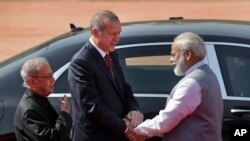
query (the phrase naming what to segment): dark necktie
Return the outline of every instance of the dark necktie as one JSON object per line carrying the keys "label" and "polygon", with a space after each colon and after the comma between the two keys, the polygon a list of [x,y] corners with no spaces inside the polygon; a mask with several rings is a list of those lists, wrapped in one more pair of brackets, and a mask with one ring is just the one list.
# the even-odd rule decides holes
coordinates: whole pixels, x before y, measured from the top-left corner
{"label": "dark necktie", "polygon": [[113,76],[112,60],[109,55],[110,54],[106,54],[104,58],[108,66],[109,70]]}

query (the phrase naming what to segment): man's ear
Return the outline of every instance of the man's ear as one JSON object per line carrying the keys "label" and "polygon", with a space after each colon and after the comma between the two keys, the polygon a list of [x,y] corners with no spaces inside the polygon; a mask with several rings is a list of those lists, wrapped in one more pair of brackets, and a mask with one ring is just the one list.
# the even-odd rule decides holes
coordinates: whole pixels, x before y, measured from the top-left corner
{"label": "man's ear", "polygon": [[100,34],[98,29],[94,28],[93,29],[92,27],[91,32],[94,37],[99,37]]}
{"label": "man's ear", "polygon": [[37,84],[37,80],[32,77],[28,77],[27,80],[27,85],[32,86],[36,85]]}
{"label": "man's ear", "polygon": [[193,53],[190,49],[187,49],[185,52],[185,56],[187,57],[185,57],[188,61],[191,60]]}

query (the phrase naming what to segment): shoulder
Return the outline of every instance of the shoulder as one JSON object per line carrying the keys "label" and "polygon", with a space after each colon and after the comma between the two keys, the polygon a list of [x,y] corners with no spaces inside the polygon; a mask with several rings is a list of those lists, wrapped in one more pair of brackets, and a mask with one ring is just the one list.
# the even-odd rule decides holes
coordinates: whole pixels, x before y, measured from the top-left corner
{"label": "shoulder", "polygon": [[73,56],[72,60],[81,59],[83,59],[92,55],[89,54],[91,54],[91,50],[95,49],[94,48],[93,46],[90,42],[86,42],[88,43],[85,43],[81,49]]}
{"label": "shoulder", "polygon": [[191,89],[196,88],[200,88],[201,87],[197,80],[191,77],[187,77],[189,78],[186,78],[181,81],[180,82],[177,87],[178,89],[181,88]]}
{"label": "shoulder", "polygon": [[71,61],[71,65],[82,65],[90,63],[90,65],[92,61],[93,62],[95,54],[95,49],[90,42],[87,42],[73,57]]}
{"label": "shoulder", "polygon": [[208,65],[206,64],[204,65],[203,65],[195,69],[189,74],[188,74],[187,78],[188,77],[192,78],[198,81],[202,79],[205,79],[210,76],[213,75],[212,71]]}
{"label": "shoulder", "polygon": [[24,94],[19,103],[18,108],[24,110],[26,110],[40,106],[35,102],[35,101],[32,95],[28,95],[27,92],[25,93]]}

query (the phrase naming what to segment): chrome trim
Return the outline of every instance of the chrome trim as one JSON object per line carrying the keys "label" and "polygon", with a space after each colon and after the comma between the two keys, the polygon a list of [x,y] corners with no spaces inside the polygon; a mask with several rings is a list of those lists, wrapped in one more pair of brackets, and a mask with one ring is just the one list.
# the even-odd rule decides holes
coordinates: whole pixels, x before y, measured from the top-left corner
{"label": "chrome trim", "polygon": [[62,97],[65,95],[68,97],[71,97],[71,94],[69,93],[52,93],[47,97],[51,97],[55,98],[54,97],[56,98],[59,97],[57,98]]}
{"label": "chrome trim", "polygon": [[158,45],[170,45],[173,43],[171,42],[155,42],[153,43],[142,43],[134,44],[124,45],[116,46],[116,49],[128,48],[135,47],[147,46]]}
{"label": "chrome trim", "polygon": [[141,97],[154,98],[168,98],[169,96],[169,94],[134,94],[135,97]]}
{"label": "chrome trim", "polygon": [[70,64],[70,62],[68,62],[68,63],[64,65],[64,66],[59,69],[53,74],[55,81],[67,70]]}
{"label": "chrome trim", "polygon": [[[141,94],[135,93],[134,96],[137,97],[153,98],[167,98],[170,96],[167,94]],[[62,97],[65,95],[68,97],[71,97],[71,94],[69,93],[53,93],[48,96],[49,97],[54,97],[52,98],[59,97],[57,98]]]}
{"label": "chrome trim", "polygon": [[[142,43],[134,44],[124,45],[116,46],[116,49],[126,48],[137,47],[145,46],[158,45],[170,45],[174,42],[155,42],[151,43]],[[224,42],[205,42],[207,41],[203,42],[206,44],[204,45],[209,45],[213,44],[212,45],[216,44],[221,45],[226,45],[239,46],[246,47],[250,47],[250,45],[238,43]]]}
{"label": "chrome trim", "polygon": [[223,42],[207,42],[205,43],[210,44],[217,45],[215,44],[220,45],[228,45],[235,46],[248,47],[249,49],[250,45],[246,44],[237,43]]}
{"label": "chrome trim", "polygon": [[250,97],[245,97],[231,96],[227,96],[222,99],[227,100],[233,100],[246,101],[250,101]]}
{"label": "chrome trim", "polygon": [[227,97],[227,93],[225,88],[224,81],[222,76],[221,71],[218,60],[217,55],[215,51],[214,44],[207,44],[207,55],[209,59],[208,64],[213,71],[218,73],[215,73],[219,82],[220,87],[221,89],[222,97],[223,99]]}
{"label": "chrome trim", "polygon": [[[155,98],[167,98],[170,96],[167,94],[141,94],[135,93],[134,96],[136,97],[140,97]],[[230,96],[232,97],[226,97],[222,99],[229,100],[237,100],[246,101],[250,101],[250,98],[244,97],[234,97]],[[71,94],[69,93],[52,93],[47,97],[63,97],[65,94],[67,97],[71,97]]]}
{"label": "chrome trim", "polygon": [[249,112],[250,114],[250,110],[242,109],[231,109],[231,113],[240,113]]}

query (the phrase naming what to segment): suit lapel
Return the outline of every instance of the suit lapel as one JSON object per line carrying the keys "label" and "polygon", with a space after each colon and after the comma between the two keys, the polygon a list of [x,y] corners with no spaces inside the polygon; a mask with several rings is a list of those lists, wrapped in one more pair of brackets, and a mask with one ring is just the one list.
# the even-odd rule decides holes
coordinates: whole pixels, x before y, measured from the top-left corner
{"label": "suit lapel", "polygon": [[[112,84],[118,92],[120,92],[118,87],[116,83],[116,80],[115,80],[110,72],[108,67],[105,61],[99,52],[95,49],[91,43],[89,43],[90,45],[91,50],[93,54],[94,57],[95,55],[96,62],[98,67],[100,68],[107,78]],[[114,70],[114,67],[113,68]],[[114,74],[115,76],[115,73]]]}
{"label": "suit lapel", "polygon": [[125,100],[124,92],[120,90],[122,90],[122,83],[120,79],[119,75],[117,71],[117,68],[115,66],[117,65],[113,65],[113,71],[115,79],[117,85],[116,85],[120,91],[121,92],[119,96],[120,96],[123,101]]}
{"label": "suit lapel", "polygon": [[113,66],[112,70],[113,68],[113,73],[115,78],[116,86],[119,90],[119,93],[118,93],[122,101],[125,102],[125,97],[123,89],[123,85],[122,85],[123,83],[120,76],[119,75],[119,68],[120,66],[118,60],[119,60],[115,55],[114,53],[110,53],[110,56],[112,60],[113,65],[111,66]]}
{"label": "suit lapel", "polygon": [[116,83],[119,89],[121,90],[122,88],[121,80],[120,79],[117,66],[120,64],[117,64],[115,57],[114,59],[112,52],[110,55],[111,59],[112,57],[113,63],[113,71]]}

